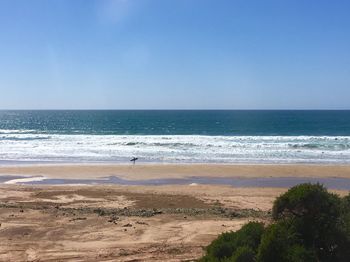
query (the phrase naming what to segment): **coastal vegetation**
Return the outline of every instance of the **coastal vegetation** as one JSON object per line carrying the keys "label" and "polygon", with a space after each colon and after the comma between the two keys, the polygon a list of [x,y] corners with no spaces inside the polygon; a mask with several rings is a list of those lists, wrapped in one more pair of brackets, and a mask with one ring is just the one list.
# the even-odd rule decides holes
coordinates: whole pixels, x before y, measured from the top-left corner
{"label": "coastal vegetation", "polygon": [[288,262],[309,261],[337,261],[341,262],[350,261],[350,194],[342,198],[335,194],[328,192],[324,185],[307,183],[294,186],[275,200],[272,211],[272,223],[265,225],[260,222],[251,222],[245,225],[239,230],[235,232],[226,232],[222,234],[207,247],[205,256],[200,259],[201,262],[251,262],[255,261],[260,262],[284,261]]}

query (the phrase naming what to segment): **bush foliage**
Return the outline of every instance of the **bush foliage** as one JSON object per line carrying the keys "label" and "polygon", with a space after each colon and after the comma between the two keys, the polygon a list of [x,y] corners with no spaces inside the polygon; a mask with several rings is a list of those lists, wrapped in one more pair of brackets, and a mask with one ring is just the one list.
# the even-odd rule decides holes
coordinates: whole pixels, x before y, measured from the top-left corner
{"label": "bush foliage", "polygon": [[262,223],[256,222],[250,222],[237,231],[223,233],[206,248],[206,255],[199,261],[206,262],[218,262],[239,261],[249,262],[253,261],[264,262],[284,261],[289,262],[314,261],[337,262],[350,261],[350,194],[343,198],[329,192],[321,184],[312,184],[308,183],[293,187],[275,200],[272,211],[273,223],[266,227]]}
{"label": "bush foliage", "polygon": [[[253,253],[253,257],[254,257],[260,243],[261,237],[264,231],[264,224],[256,222],[252,222],[245,225],[239,230],[235,232],[227,232],[222,234],[207,247],[207,255],[201,261],[205,262],[218,261],[243,261],[241,257],[245,257],[248,256],[248,253]],[[233,258],[234,254],[237,260],[232,260]],[[232,258],[232,259],[227,260],[228,258]]]}

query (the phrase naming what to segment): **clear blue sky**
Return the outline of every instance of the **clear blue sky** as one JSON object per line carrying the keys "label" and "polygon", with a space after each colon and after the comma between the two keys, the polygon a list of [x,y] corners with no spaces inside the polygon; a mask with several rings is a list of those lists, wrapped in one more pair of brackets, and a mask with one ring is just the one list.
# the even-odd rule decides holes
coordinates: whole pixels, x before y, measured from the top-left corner
{"label": "clear blue sky", "polygon": [[350,109],[350,1],[298,0],[98,0],[0,0],[0,108],[5,109],[211,109]]}

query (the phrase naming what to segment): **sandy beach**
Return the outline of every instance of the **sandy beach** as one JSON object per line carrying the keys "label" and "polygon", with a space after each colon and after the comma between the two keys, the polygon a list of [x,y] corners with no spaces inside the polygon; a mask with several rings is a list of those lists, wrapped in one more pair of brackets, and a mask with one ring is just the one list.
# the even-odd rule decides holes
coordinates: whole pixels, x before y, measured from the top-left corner
{"label": "sandy beach", "polygon": [[350,1],[322,1],[316,5],[310,1],[205,1],[130,1],[125,0],[55,1],[5,1],[0,1],[0,55],[1,59],[0,98],[0,262],[118,262],[261,261],[350,261],[350,129],[350,29]]}
{"label": "sandy beach", "polygon": [[129,180],[151,179],[170,178],[185,178],[198,176],[203,177],[237,177],[241,178],[274,177],[311,177],[322,178],[327,177],[350,178],[350,165],[299,165],[295,164],[291,165],[248,165],[216,164],[147,164],[127,165],[115,164],[117,165],[105,164],[75,164],[49,165],[40,164],[36,165],[0,166],[0,175],[43,176],[49,178],[80,179],[99,178],[113,176]]}
{"label": "sandy beach", "polygon": [[[0,240],[2,244],[0,248],[0,261],[191,261],[203,255],[203,248],[223,231],[236,230],[248,221],[257,220],[269,223],[271,207],[275,198],[288,188],[244,188],[219,185],[200,185],[194,184],[182,185],[142,186],[108,185],[18,185],[14,183],[0,185]],[[96,178],[115,176],[130,180],[165,178],[183,178],[196,176],[209,177],[241,177],[245,178],[268,177],[333,177],[350,178],[350,166],[272,165],[150,165],[41,165],[0,167],[0,175],[15,176],[77,179]],[[348,191],[337,191],[344,196]]]}

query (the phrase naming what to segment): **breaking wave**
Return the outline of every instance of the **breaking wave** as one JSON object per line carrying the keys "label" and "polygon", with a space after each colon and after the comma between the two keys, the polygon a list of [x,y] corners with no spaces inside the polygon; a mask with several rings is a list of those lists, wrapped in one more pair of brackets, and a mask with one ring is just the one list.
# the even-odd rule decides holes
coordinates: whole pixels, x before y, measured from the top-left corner
{"label": "breaking wave", "polygon": [[78,134],[66,135],[54,134],[50,135],[16,131],[8,132],[0,129],[0,160],[31,161],[50,161],[83,162],[97,161],[108,162],[123,162],[134,156],[139,157],[140,161],[151,162],[189,162],[236,163],[350,163],[350,136],[212,136],[190,135],[85,135]]}

